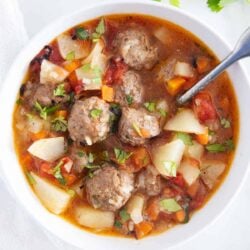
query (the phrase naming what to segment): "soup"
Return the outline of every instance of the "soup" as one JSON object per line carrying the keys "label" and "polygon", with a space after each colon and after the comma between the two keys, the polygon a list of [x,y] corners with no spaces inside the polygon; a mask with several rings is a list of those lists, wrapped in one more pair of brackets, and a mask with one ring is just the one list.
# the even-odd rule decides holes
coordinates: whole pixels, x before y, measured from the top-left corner
{"label": "soup", "polygon": [[43,48],[30,63],[26,76],[21,86],[13,116],[14,139],[18,158],[28,181],[43,205],[51,212],[85,229],[98,234],[115,235],[140,239],[148,235],[165,231],[177,224],[188,223],[193,213],[203,206],[221,183],[230,167],[238,134],[238,115],[237,104],[232,85],[226,73],[216,79],[203,91],[199,93],[189,102],[182,106],[176,105],[176,98],[194,84],[215,66],[219,62],[209,49],[190,33],[171,23],[153,17],[140,15],[113,15],[103,17],[80,24],[61,34]]}

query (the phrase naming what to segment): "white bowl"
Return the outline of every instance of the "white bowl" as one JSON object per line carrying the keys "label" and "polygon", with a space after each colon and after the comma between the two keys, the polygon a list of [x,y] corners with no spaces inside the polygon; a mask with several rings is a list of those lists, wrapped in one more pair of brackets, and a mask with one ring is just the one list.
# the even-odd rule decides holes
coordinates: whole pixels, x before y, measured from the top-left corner
{"label": "white bowl", "polygon": [[250,90],[248,81],[246,75],[241,66],[237,63],[228,70],[229,74],[234,86],[238,101],[240,112],[240,131],[239,140],[233,165],[226,179],[223,184],[206,206],[194,215],[188,224],[178,226],[164,233],[137,241],[133,239],[117,238],[92,234],[79,228],[48,212],[41,204],[30,188],[18,163],[13,144],[12,125],[12,115],[17,94],[27,68],[30,61],[40,50],[45,45],[62,32],[79,23],[99,16],[117,13],[136,13],[152,15],[170,21],[183,27],[193,33],[212,49],[219,59],[223,59],[230,51],[231,49],[223,39],[214,31],[198,20],[179,9],[163,5],[152,1],[150,2],[137,0],[129,1],[121,0],[123,1],[101,3],[91,7],[86,7],[81,10],[62,18],[51,24],[28,43],[16,59],[9,72],[3,87],[0,98],[1,102],[0,113],[1,120],[0,125],[0,135],[1,163],[4,173],[4,178],[11,187],[14,192],[15,196],[36,220],[49,231],[71,244],[88,250],[97,249],[117,249],[121,250],[130,249],[136,250],[159,249],[165,249],[181,243],[195,235],[207,226],[219,216],[230,203],[235,195],[239,190],[247,174],[249,156],[248,144],[250,140],[249,126],[250,122],[250,117],[248,113],[250,105]]}

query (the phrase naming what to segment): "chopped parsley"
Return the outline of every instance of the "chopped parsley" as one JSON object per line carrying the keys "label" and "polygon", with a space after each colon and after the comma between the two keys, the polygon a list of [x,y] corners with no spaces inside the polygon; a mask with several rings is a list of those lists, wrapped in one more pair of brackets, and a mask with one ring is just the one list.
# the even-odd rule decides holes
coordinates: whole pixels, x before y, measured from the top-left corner
{"label": "chopped parsley", "polygon": [[225,118],[222,118],[220,122],[223,128],[230,128],[231,126],[231,124],[229,120]]}
{"label": "chopped parsley", "polygon": [[176,162],[172,161],[164,161],[163,164],[166,171],[167,172],[167,176],[177,177],[176,176],[177,170],[177,166]]}
{"label": "chopped parsley", "polygon": [[206,146],[206,150],[212,153],[217,153],[230,151],[234,150],[235,146],[233,141],[232,139],[228,139],[230,140],[226,140],[224,143],[220,143],[210,144]]}
{"label": "chopped parsley", "polygon": [[42,107],[40,103],[36,101],[35,106],[34,104],[35,109],[39,112],[40,117],[44,119],[45,120],[47,119],[48,115],[49,115],[55,112],[58,108],[58,106],[44,107]]}
{"label": "chopped parsley", "polygon": [[133,128],[137,133],[140,137],[143,137],[141,130],[137,124],[138,123],[133,123],[132,126]]}
{"label": "chopped parsley", "polygon": [[94,108],[96,109],[92,109],[90,112],[90,116],[95,119],[99,118],[101,116],[102,112],[102,110],[100,109]]}
{"label": "chopped parsley", "polygon": [[66,60],[68,61],[71,61],[75,59],[75,51],[73,51],[69,52],[66,56]]}
{"label": "chopped parsley", "polygon": [[62,164],[63,166],[63,161],[60,161],[53,169],[53,175],[58,181],[61,185],[65,185],[66,183],[66,181],[63,176],[61,170]]}
{"label": "chopped parsley", "polygon": [[160,206],[162,209],[167,211],[168,212],[176,212],[182,209],[182,207],[177,203],[175,199],[171,198],[167,198],[169,199],[164,199],[160,201]]}
{"label": "chopped parsley", "polygon": [[79,28],[75,28],[77,29],[75,30],[77,38],[81,40],[87,40],[89,37],[89,32],[85,29],[81,27],[77,27]]}
{"label": "chopped parsley", "polygon": [[130,95],[126,95],[125,97],[127,102],[129,106],[133,103],[133,97]]}
{"label": "chopped parsley", "polygon": [[119,213],[120,219],[121,217],[121,222],[124,223],[130,219],[130,215],[127,211],[126,209],[122,209]]}
{"label": "chopped parsley", "polygon": [[78,151],[77,154],[77,156],[82,157],[83,157],[87,154],[83,151]]}
{"label": "chopped parsley", "polygon": [[157,110],[162,117],[165,117],[169,114],[163,109],[161,108]]}
{"label": "chopped parsley", "polygon": [[68,125],[67,122],[64,117],[59,117],[55,118],[55,119],[51,121],[51,126],[54,131],[59,132],[66,132],[67,130]]}
{"label": "chopped parsley", "polygon": [[101,19],[98,24],[96,28],[94,33],[92,33],[92,40],[93,42],[97,42],[100,38],[105,32],[105,23],[104,18],[101,18]]}
{"label": "chopped parsley", "polygon": [[58,96],[62,97],[66,96],[66,91],[65,90],[64,83],[63,83],[59,85],[58,85],[54,91],[53,92],[54,96]]}
{"label": "chopped parsley", "polygon": [[114,224],[115,227],[118,228],[122,228],[122,223],[120,221],[116,220]]}
{"label": "chopped parsley", "polygon": [[130,151],[129,153],[123,150],[118,148],[114,148],[114,151],[116,159],[119,164],[124,164],[127,159],[129,159],[129,158],[132,154]]}
{"label": "chopped parsley", "polygon": [[91,70],[91,66],[90,63],[86,63],[88,64],[84,64],[81,68],[82,71],[85,72],[89,72],[87,71]]}
{"label": "chopped parsley", "polygon": [[30,122],[34,120],[34,116],[32,114],[28,113],[25,114],[27,118]]}
{"label": "chopped parsley", "polygon": [[182,140],[185,145],[193,145],[192,138],[189,134],[181,132],[177,132],[176,135],[178,139]]}
{"label": "chopped parsley", "polygon": [[156,103],[154,102],[146,102],[145,104],[144,102],[144,107],[150,112],[154,112],[156,109]]}
{"label": "chopped parsley", "polygon": [[26,172],[26,175],[28,180],[31,185],[35,185],[36,183],[35,179],[33,177],[30,172]]}

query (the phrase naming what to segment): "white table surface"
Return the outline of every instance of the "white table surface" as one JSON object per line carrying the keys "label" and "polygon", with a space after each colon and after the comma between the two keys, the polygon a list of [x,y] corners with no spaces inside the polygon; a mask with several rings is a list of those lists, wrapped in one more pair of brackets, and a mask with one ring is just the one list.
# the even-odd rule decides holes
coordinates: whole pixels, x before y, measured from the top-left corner
{"label": "white table surface", "polygon": [[[250,239],[249,235],[250,229],[250,218],[249,214],[250,202],[250,176],[249,176],[239,195],[235,199],[233,203],[217,221],[207,229],[190,241],[179,247],[173,249],[178,250],[187,250],[221,250],[246,250],[250,249]],[[0,250],[57,250],[61,249],[68,250],[75,250],[76,248],[72,247],[57,239],[44,230],[15,201],[9,194],[1,179],[0,181],[0,198],[1,202],[0,219]],[[216,14],[209,11],[205,6],[206,0],[182,0],[182,8],[203,20],[225,37],[229,43],[233,45],[246,27],[250,26],[250,3],[248,6],[241,3],[236,3],[229,6],[221,12]],[[28,34],[31,37],[37,33],[42,28],[58,17],[94,2],[99,2],[102,0],[59,0],[55,1],[49,0],[18,0],[24,16],[24,20]],[[247,69],[250,78],[250,60],[248,59],[242,62]]]}

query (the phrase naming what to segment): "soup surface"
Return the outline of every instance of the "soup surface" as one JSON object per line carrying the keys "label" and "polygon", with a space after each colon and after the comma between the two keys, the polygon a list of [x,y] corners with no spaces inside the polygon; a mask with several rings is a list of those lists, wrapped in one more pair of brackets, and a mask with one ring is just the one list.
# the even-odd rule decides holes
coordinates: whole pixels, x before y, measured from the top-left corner
{"label": "soup surface", "polygon": [[13,117],[14,140],[20,163],[34,191],[44,206],[51,212],[59,215],[77,225],[96,233],[118,235],[139,239],[150,234],[163,231],[177,224],[188,222],[194,212],[203,206],[222,181],[230,166],[233,156],[238,130],[238,113],[236,99],[227,74],[223,74],[189,102],[182,106],[177,106],[175,98],[189,88],[217,64],[217,59],[199,40],[183,29],[165,21],[148,16],[136,15],[116,15],[103,17],[80,24],[61,34],[43,48],[30,63],[27,74],[21,87]]}

